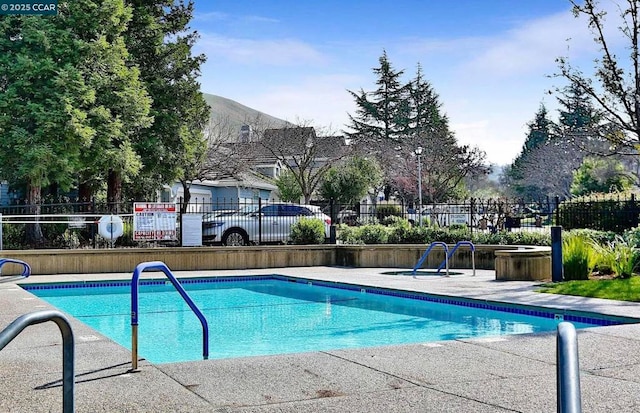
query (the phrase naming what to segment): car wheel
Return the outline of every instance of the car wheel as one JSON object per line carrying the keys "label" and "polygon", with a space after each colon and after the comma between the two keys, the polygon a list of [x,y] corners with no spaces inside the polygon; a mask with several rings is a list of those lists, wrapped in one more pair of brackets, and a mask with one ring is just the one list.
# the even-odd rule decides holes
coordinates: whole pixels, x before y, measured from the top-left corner
{"label": "car wheel", "polygon": [[244,246],[249,245],[249,242],[247,234],[244,231],[236,229],[233,229],[226,233],[225,234],[222,239],[222,244],[228,246]]}

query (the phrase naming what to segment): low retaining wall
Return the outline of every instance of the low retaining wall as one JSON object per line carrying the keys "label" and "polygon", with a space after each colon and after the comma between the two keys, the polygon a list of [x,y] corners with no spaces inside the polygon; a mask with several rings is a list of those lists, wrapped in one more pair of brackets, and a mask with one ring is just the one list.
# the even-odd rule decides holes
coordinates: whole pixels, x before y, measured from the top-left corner
{"label": "low retaining wall", "polygon": [[[30,264],[33,275],[46,274],[103,273],[116,272],[132,272],[137,264],[148,261],[161,261],[174,271],[185,270],[216,270],[313,266],[335,266],[385,268],[413,268],[428,246],[417,244],[396,244],[392,245],[349,246],[345,245],[307,245],[255,246],[249,247],[133,248],[88,250],[6,250],[0,253],[0,257],[20,259]],[[496,280],[543,280],[551,277],[551,251],[549,247],[526,247],[495,245],[480,245],[475,247],[475,268],[496,270]],[[472,268],[470,247],[462,245],[450,260],[450,268]],[[430,253],[422,268],[437,268],[444,259],[444,249],[437,246]],[[19,274],[23,268],[14,264],[7,264],[1,268],[4,275]]]}

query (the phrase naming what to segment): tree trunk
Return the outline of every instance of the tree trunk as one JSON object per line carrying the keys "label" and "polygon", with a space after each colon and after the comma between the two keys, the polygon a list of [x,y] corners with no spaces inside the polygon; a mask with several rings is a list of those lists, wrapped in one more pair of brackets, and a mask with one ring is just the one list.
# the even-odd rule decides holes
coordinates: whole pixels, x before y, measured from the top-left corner
{"label": "tree trunk", "polygon": [[[29,215],[39,215],[41,211],[41,188],[30,183],[27,183],[27,203],[29,207],[28,212]],[[45,239],[40,224],[38,222],[31,224],[26,224],[26,242],[30,245],[37,247],[44,245]]]}
{"label": "tree trunk", "polygon": [[89,202],[92,198],[92,190],[89,184],[87,183],[80,183],[78,187],[78,194],[79,202]]}
{"label": "tree trunk", "polygon": [[107,198],[108,208],[109,212],[118,213],[118,207],[122,199],[122,180],[119,172],[114,170],[110,170],[108,174]]}
{"label": "tree trunk", "polygon": [[190,201],[191,196],[190,191],[190,184],[186,181],[181,181],[181,182],[183,189],[183,196],[180,201],[180,213],[181,217],[184,213],[186,213],[188,205]]}

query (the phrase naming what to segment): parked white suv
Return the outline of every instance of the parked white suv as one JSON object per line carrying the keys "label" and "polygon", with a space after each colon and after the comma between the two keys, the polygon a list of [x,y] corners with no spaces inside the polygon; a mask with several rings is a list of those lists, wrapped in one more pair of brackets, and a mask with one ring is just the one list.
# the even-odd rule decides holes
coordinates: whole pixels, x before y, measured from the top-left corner
{"label": "parked white suv", "polygon": [[325,237],[329,237],[331,221],[330,217],[323,213],[319,207],[311,205],[301,205],[285,203],[269,203],[259,208],[256,203],[243,208],[234,214],[208,218],[203,221],[203,239],[208,242],[219,243],[229,246],[242,246],[254,243],[285,243],[290,241],[291,226],[304,217],[321,219],[325,226]]}

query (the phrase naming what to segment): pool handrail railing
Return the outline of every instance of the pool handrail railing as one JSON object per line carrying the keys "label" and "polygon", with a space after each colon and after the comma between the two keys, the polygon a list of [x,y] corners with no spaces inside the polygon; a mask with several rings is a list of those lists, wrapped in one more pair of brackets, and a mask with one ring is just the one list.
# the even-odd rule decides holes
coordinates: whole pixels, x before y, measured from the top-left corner
{"label": "pool handrail railing", "polygon": [[416,274],[417,270],[421,267],[431,251],[436,245],[442,246],[444,250],[445,254],[446,272],[446,276],[449,276],[448,257],[448,247],[446,243],[438,241],[434,242],[433,241],[425,251],[417,263],[414,267],[412,273],[413,278],[416,278]]}
{"label": "pool handrail railing", "polygon": [[132,372],[138,369],[137,365],[138,359],[138,314],[139,279],[142,272],[149,270],[162,271],[171,282],[174,287],[196,315],[202,325],[203,333],[203,358],[208,360],[209,352],[209,337],[208,324],[204,315],[189,296],[180,283],[165,263],[158,261],[153,261],[149,262],[144,262],[137,265],[133,273],[131,285],[131,315],[132,337]]}
{"label": "pool handrail railing", "polygon": [[27,326],[43,323],[49,321],[55,322],[61,332],[63,343],[62,353],[63,373],[62,383],[63,399],[63,413],[73,413],[75,408],[75,368],[74,363],[75,355],[74,338],[72,329],[68,318],[61,312],[57,310],[43,310],[29,313],[18,317],[0,332],[0,351],[22,332]]}
{"label": "pool handrail railing", "polygon": [[[31,274],[31,268],[29,264],[24,261],[18,259],[8,258],[0,258],[0,271],[2,267],[2,266],[7,263],[12,263],[19,264],[23,266],[23,271],[21,274],[22,277],[26,278],[30,276]],[[1,275],[1,270],[0,273]]]}
{"label": "pool handrail railing", "polygon": [[476,275],[475,262],[475,248],[474,244],[470,241],[458,241],[448,254],[447,256],[437,268],[437,272],[440,272],[445,265],[450,260],[457,249],[462,245],[469,245],[471,252],[471,256],[473,275],[474,276]]}
{"label": "pool handrail railing", "polygon": [[562,413],[578,413],[582,412],[578,349],[577,336],[576,330],[573,324],[564,321],[559,323],[557,327],[556,346],[557,407],[557,412]]}

